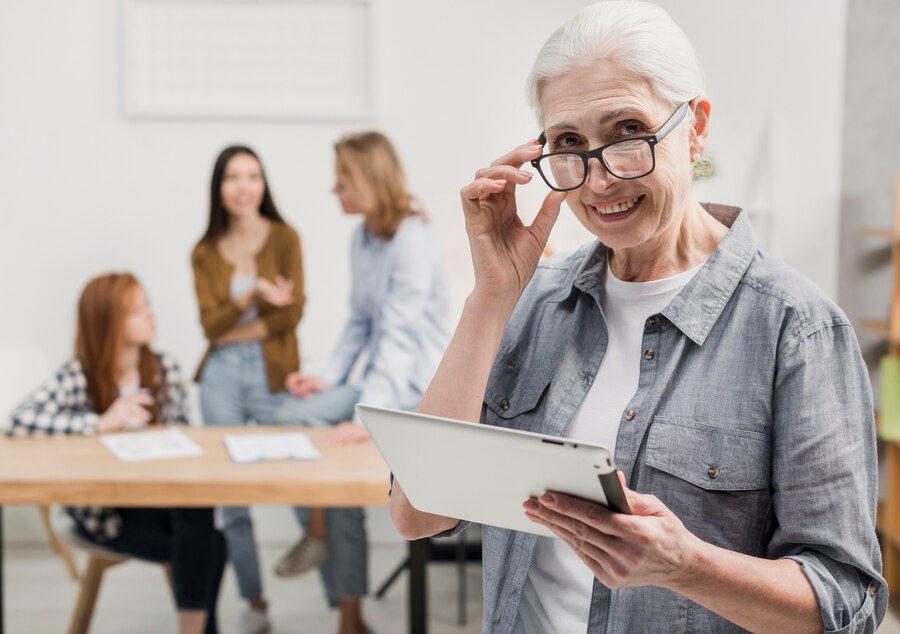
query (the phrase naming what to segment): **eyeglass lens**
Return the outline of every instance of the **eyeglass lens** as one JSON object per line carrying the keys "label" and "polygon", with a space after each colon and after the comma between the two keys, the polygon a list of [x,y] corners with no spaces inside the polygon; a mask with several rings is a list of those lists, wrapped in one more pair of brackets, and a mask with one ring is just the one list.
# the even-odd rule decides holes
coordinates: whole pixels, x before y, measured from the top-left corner
{"label": "eyeglass lens", "polygon": [[[613,175],[620,178],[637,178],[650,172],[653,167],[653,156],[650,144],[644,140],[624,141],[609,146],[603,150],[602,156],[606,166]],[[579,154],[550,154],[542,161],[543,173],[551,181],[552,186],[562,189],[577,188],[586,178],[586,161]]]}

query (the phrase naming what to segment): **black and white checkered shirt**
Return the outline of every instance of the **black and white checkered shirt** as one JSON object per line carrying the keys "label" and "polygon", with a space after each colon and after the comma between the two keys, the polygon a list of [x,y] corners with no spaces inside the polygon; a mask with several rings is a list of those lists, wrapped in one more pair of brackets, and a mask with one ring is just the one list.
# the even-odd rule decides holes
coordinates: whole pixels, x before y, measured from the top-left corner
{"label": "black and white checkered shirt", "polygon": [[[79,360],[73,359],[62,366],[51,378],[38,388],[12,412],[8,435],[15,437],[79,434],[84,435],[96,435],[99,416],[92,408],[89,402],[86,377]],[[169,355],[157,353],[163,374],[163,396],[159,403],[161,422],[187,424],[189,420],[187,396],[177,361]],[[95,507],[67,507],[68,511],[83,529],[102,542],[116,537],[120,531],[121,519],[115,509]]]}

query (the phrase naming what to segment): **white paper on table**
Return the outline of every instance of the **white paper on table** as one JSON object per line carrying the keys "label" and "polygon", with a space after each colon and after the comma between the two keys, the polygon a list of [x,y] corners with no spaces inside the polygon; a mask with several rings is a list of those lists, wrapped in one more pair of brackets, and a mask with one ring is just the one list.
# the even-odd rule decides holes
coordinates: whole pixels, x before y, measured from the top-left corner
{"label": "white paper on table", "polygon": [[105,434],[99,439],[119,460],[128,462],[188,457],[202,455],[204,450],[179,429],[168,429],[157,431],[131,432],[113,434]]}
{"label": "white paper on table", "polygon": [[226,435],[223,440],[232,460],[236,463],[242,464],[270,460],[318,460],[320,456],[319,452],[306,434],[301,432],[278,434],[242,434]]}

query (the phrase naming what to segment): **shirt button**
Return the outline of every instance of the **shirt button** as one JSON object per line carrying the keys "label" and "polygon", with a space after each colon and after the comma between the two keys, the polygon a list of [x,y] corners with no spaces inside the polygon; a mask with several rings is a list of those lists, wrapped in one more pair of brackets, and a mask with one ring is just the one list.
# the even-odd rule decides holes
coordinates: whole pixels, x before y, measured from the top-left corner
{"label": "shirt button", "polygon": [[625,414],[625,419],[628,421],[632,421],[635,417],[637,412],[633,409],[629,409]]}
{"label": "shirt button", "polygon": [[655,354],[654,350],[651,348],[649,348],[644,351],[643,356],[645,360],[651,360],[654,358]]}
{"label": "shirt button", "polygon": [[714,466],[713,466],[708,469],[708,474],[709,478],[714,479],[715,479],[720,475],[720,471],[718,467]]}
{"label": "shirt button", "polygon": [[654,315],[649,318],[648,317],[647,324],[649,326],[654,326],[658,325],[660,320],[658,315]]}
{"label": "shirt button", "polygon": [[504,399],[500,401],[499,406],[502,411],[506,411],[510,408],[510,403],[508,399]]}

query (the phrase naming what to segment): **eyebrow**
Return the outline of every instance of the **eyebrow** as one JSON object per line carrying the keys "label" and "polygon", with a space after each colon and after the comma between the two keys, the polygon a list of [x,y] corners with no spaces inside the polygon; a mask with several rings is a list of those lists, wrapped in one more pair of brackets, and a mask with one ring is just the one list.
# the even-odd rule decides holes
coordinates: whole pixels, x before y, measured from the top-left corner
{"label": "eyebrow", "polygon": [[[615,110],[604,115],[600,120],[600,125],[604,125],[609,122],[627,113],[639,113],[635,110],[630,108],[624,108],[622,109]],[[548,133],[563,129],[569,129],[567,130],[575,129],[576,126],[563,121],[562,123],[556,124],[545,129],[545,134]]]}

